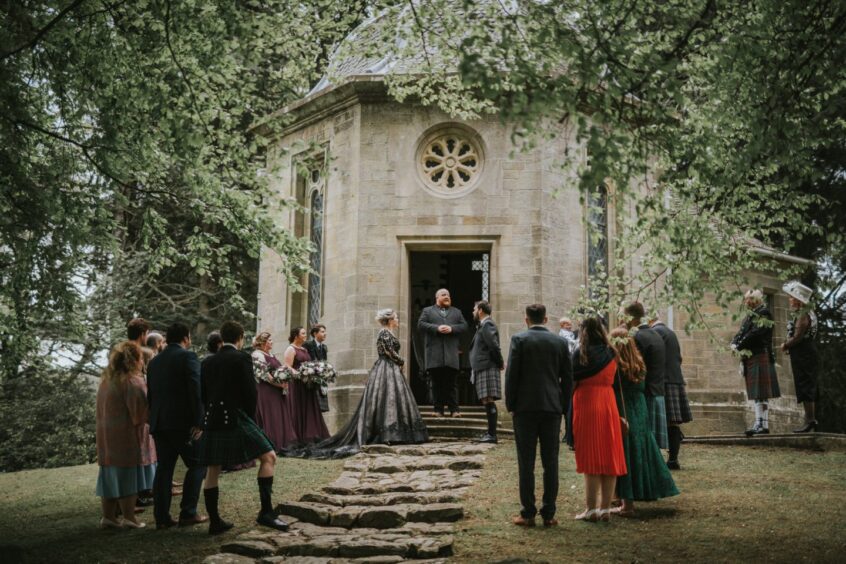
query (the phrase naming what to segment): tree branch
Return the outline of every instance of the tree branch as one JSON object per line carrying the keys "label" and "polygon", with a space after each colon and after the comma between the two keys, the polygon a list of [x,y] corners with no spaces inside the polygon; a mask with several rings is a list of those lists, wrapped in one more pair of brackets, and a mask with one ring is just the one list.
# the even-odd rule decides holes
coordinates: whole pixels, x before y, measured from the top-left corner
{"label": "tree branch", "polygon": [[41,28],[31,40],[10,51],[0,54],[0,60],[4,60],[26,49],[32,48],[60,21],[69,13],[81,5],[86,0],[75,0],[56,15],[45,27]]}

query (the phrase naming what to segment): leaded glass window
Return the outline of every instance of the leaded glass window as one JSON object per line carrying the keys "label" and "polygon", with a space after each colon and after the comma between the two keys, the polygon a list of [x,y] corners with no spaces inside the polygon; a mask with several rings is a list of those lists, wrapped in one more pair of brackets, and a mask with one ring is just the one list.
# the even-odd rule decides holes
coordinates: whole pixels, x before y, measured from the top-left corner
{"label": "leaded glass window", "polygon": [[324,185],[323,172],[319,167],[310,171],[308,181],[308,192],[310,199],[309,222],[310,226],[309,233],[309,238],[313,248],[310,257],[310,266],[312,270],[308,277],[308,291],[307,320],[309,327],[318,323],[321,317],[322,303],[322,258],[324,231],[323,213],[324,209]]}
{"label": "leaded glass window", "polygon": [[606,187],[602,185],[591,191],[588,200],[588,208],[587,212],[588,224],[587,234],[588,238],[587,254],[588,270],[588,279],[591,295],[595,298],[599,286],[604,286],[604,280],[608,273],[608,196]]}

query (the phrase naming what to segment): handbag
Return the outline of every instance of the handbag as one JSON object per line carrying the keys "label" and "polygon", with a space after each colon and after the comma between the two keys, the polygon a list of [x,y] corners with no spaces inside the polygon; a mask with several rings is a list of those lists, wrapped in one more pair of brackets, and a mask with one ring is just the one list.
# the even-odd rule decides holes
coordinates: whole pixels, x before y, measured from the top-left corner
{"label": "handbag", "polygon": [[617,374],[618,381],[620,385],[620,395],[623,414],[620,418],[621,433],[624,436],[628,435],[630,428],[629,422],[627,420],[625,404],[625,399],[623,394],[622,383],[620,374],[618,369]]}

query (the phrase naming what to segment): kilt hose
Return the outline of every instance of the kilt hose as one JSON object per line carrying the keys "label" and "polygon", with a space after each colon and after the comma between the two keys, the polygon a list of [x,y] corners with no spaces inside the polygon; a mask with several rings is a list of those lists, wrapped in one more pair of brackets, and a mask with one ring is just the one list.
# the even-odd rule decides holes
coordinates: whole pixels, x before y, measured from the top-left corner
{"label": "kilt hose", "polygon": [[265,453],[275,451],[274,445],[257,424],[242,411],[238,409],[238,422],[234,428],[205,431],[200,448],[200,455],[201,463],[205,466],[214,466],[233,467],[256,459]]}
{"label": "kilt hose", "polygon": [[743,359],[743,370],[748,400],[765,400],[780,397],[780,390],[776,372],[775,364],[771,360],[768,352],[763,352]]}
{"label": "kilt hose", "polygon": [[498,400],[502,397],[501,380],[501,374],[499,368],[493,367],[478,372],[474,371],[472,375],[473,380],[478,399],[480,400],[487,397],[491,397]]}

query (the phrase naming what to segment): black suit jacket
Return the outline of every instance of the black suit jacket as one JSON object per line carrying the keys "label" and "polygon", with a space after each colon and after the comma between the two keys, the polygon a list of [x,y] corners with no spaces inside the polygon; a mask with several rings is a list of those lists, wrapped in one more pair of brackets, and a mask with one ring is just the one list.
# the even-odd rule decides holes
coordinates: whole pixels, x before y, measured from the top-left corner
{"label": "black suit jacket", "polygon": [[[205,427],[210,430],[222,429],[235,424],[234,414],[240,409],[250,418],[254,418],[257,400],[257,390],[253,370],[252,358],[245,352],[238,350],[233,345],[224,345],[219,352],[203,360],[202,383],[203,401],[207,411],[215,413],[215,417],[210,417]],[[223,424],[220,412],[228,412],[230,425]]]}
{"label": "black suit jacket", "polygon": [[504,363],[501,351],[499,336],[497,326],[490,317],[487,317],[479,326],[473,337],[470,350],[470,364],[473,371],[480,371],[492,368],[500,368],[504,367]]}
{"label": "black suit jacket", "polygon": [[682,358],[679,341],[675,332],[661,322],[653,324],[652,329],[660,335],[665,345],[666,360],[665,369],[665,383],[679,384],[684,385],[685,383],[681,366],[682,364]]}
{"label": "black suit jacket", "polygon": [[[441,316],[438,306],[434,305],[424,308],[418,321],[418,330],[424,333],[425,351],[425,370],[443,367],[450,367],[456,370],[460,369],[459,350],[460,334],[467,330],[468,326],[461,311],[453,306],[448,309],[445,316]],[[437,329],[441,325],[448,325],[452,328],[452,332],[448,334],[440,334]]]}
{"label": "black suit jacket", "polygon": [[159,431],[184,430],[202,426],[203,408],[201,397],[200,363],[196,354],[176,344],[170,344],[150,361],[147,368],[147,379],[150,433],[155,433]]}
{"label": "black suit jacket", "polygon": [[516,413],[527,412],[549,412],[561,414],[567,410],[572,384],[572,368],[568,345],[564,340],[541,326],[534,326],[525,331],[512,336],[505,380],[505,400],[508,411]]}
{"label": "black suit jacket", "polygon": [[310,355],[312,360],[326,361],[328,357],[328,350],[326,345],[317,343],[315,339],[309,339],[304,343],[304,347],[308,351]]}
{"label": "black suit jacket", "polygon": [[[731,341],[736,346],[739,351],[747,350],[753,354],[759,354],[763,352],[768,352],[772,355],[773,350],[772,345],[773,327],[771,323],[765,322],[767,321],[771,322],[773,318],[771,313],[765,305],[760,305],[749,314],[744,320],[739,331]],[[764,324],[759,322],[765,320]]]}
{"label": "black suit jacket", "polygon": [[647,373],[646,378],[646,394],[652,396],[663,396],[666,364],[666,352],[663,338],[646,324],[640,326],[634,336],[637,347],[644,361]]}

